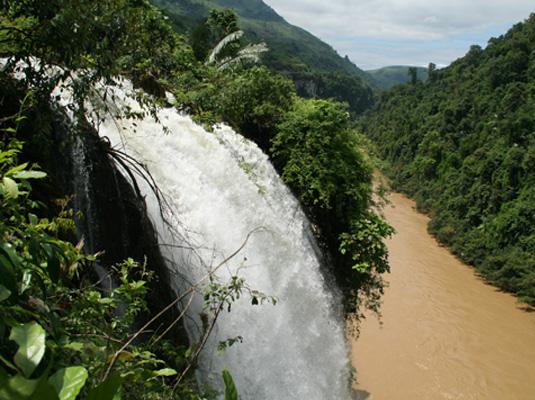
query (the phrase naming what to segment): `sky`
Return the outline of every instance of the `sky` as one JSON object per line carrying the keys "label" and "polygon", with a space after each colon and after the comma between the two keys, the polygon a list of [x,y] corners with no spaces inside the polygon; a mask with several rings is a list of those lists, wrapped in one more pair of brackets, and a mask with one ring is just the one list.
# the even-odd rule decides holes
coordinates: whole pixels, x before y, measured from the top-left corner
{"label": "sky", "polygon": [[404,65],[427,66],[431,61],[440,67],[445,66],[466,53],[473,43],[485,47],[489,38],[502,35],[513,25],[526,19],[530,14],[535,12],[535,0],[263,0],[290,23],[302,27],[329,44],[343,56],[348,55],[351,60],[361,68],[367,70],[390,65]]}

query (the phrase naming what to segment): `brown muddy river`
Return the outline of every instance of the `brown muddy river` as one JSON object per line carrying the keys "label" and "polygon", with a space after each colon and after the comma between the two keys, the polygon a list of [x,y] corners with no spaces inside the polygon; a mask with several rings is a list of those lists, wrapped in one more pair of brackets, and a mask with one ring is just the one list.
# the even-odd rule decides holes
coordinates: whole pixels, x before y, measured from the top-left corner
{"label": "brown muddy river", "polygon": [[390,197],[392,204],[385,207],[384,213],[389,222],[395,227],[397,234],[388,242],[392,272],[387,278],[390,285],[384,297],[382,327],[373,316],[363,322],[358,340],[352,340],[352,362],[357,371],[358,383],[356,387],[364,398],[371,400],[458,400],[535,400],[535,313],[523,311],[512,296],[500,292],[477,277],[471,269],[460,262],[430,236],[426,229],[428,218],[414,211],[414,203],[402,195],[393,193]]}

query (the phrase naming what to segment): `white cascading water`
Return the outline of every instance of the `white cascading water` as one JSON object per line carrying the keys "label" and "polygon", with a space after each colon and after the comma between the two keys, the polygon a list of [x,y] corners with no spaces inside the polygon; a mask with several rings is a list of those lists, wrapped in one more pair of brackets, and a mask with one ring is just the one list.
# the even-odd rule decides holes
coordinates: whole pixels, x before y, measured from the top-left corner
{"label": "white cascading water", "polygon": [[[224,126],[216,127],[214,132],[208,132],[172,108],[158,110],[159,123],[150,117],[136,120],[107,118],[99,127],[100,136],[109,138],[114,148],[124,152],[145,165],[169,203],[166,217],[173,229],[163,223],[158,202],[148,186],[137,179],[146,197],[149,213],[158,232],[162,252],[177,277],[176,290],[183,290],[186,282],[194,283],[206,274],[208,266],[216,266],[238,249],[252,232],[243,249],[216,272],[223,284],[234,273],[245,279],[248,287],[277,298],[277,304],[252,305],[250,297],[244,296],[234,303],[231,311],[222,313],[208,342],[200,357],[199,381],[221,389],[221,371],[226,368],[232,373],[241,398],[245,400],[337,400],[350,398],[350,371],[341,314],[320,270],[321,266],[310,231],[309,224],[298,203],[283,183],[265,155],[256,145]],[[202,295],[198,295],[188,311],[187,328],[192,340],[198,340],[201,333]],[[114,89],[117,100],[139,111],[140,105],[124,94],[133,88],[125,82],[123,89]],[[217,350],[218,342],[241,335],[244,340],[221,352]]]}

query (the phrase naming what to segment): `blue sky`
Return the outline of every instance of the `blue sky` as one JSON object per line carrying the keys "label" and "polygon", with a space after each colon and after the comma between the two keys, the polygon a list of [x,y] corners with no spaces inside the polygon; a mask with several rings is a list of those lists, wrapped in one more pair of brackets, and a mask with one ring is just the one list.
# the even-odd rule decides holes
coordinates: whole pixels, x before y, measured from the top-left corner
{"label": "blue sky", "polygon": [[512,25],[525,19],[535,11],[535,0],[334,0],[263,0],[289,22],[307,30],[331,45],[343,56],[347,56],[362,69],[372,69],[389,65],[412,65],[427,66],[430,61],[440,66],[445,66],[465,54],[472,43],[484,47],[490,37],[498,36],[506,32]]}

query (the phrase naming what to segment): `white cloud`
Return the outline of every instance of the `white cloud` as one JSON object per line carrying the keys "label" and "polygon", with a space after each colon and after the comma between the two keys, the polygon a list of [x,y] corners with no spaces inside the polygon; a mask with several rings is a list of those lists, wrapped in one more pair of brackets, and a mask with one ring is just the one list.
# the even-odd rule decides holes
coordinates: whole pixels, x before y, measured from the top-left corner
{"label": "white cloud", "polygon": [[[485,44],[488,38],[504,33],[512,25],[527,18],[531,12],[535,12],[534,0],[440,0],[264,0],[289,22],[304,28],[329,43],[343,55],[348,54],[352,60],[360,66],[369,67],[398,64],[419,64],[423,60],[432,61],[438,64],[447,64],[465,53],[471,43]],[[395,49],[383,45],[395,45]],[[372,44],[380,42],[375,49]]]}

